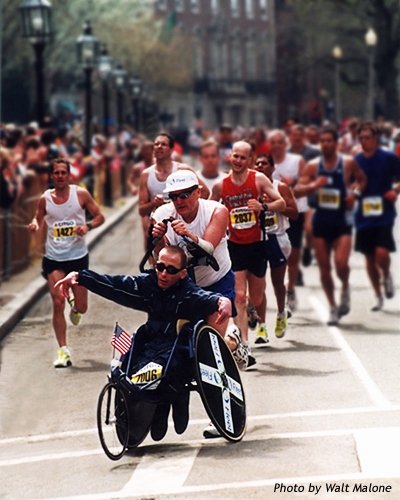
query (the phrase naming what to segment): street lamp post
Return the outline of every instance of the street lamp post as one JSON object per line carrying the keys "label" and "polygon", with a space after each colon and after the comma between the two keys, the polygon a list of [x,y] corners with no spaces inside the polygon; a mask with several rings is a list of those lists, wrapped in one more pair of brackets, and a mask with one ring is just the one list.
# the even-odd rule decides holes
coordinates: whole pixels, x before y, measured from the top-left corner
{"label": "street lamp post", "polygon": [[141,98],[143,82],[138,76],[135,76],[130,79],[131,92],[132,96],[133,119],[133,122],[136,132],[139,132],[141,128],[140,104],[140,98]]}
{"label": "street lamp post", "polygon": [[98,40],[92,33],[92,29],[90,21],[88,20],[84,22],[83,30],[83,34],[78,37],[77,42],[77,56],[78,62],[84,67],[85,81],[85,105],[84,128],[84,135],[85,153],[90,155],[91,145],[91,134],[92,112],[92,72],[97,60],[98,54]]}
{"label": "street lamp post", "polygon": [[370,27],[365,35],[365,42],[367,46],[368,50],[368,84],[366,106],[365,118],[370,120],[374,120],[374,79],[375,75],[374,68],[374,55],[375,47],[378,41],[377,33]]}
{"label": "street lamp post", "polygon": [[28,39],[32,45],[35,53],[36,92],[36,118],[39,124],[43,126],[46,105],[45,104],[44,67],[44,59],[43,55],[46,45],[52,34],[52,28],[51,17],[52,7],[50,1],[46,0],[23,0],[19,7],[22,19],[23,37]]}
{"label": "street lamp post", "polygon": [[[109,109],[109,78],[112,72],[112,60],[107,51],[107,47],[103,44],[98,63],[98,68],[102,82],[103,117],[103,133],[107,138],[109,135],[109,122],[110,118]],[[105,163],[105,172],[104,195],[104,202],[105,206],[112,207],[113,205],[112,181],[111,172],[111,166],[112,158],[107,154],[104,159]]]}
{"label": "street lamp post", "polygon": [[[123,67],[121,64],[117,64],[114,70],[114,75],[117,92],[117,120],[119,128],[119,132],[122,133],[122,126],[124,122],[123,111],[123,95],[126,82],[127,71]],[[121,192],[122,196],[126,196],[127,192],[126,185],[126,163],[123,158],[120,165],[120,172]],[[118,134],[118,140],[117,142],[119,150],[122,150],[122,146],[120,142],[120,137]]]}
{"label": "street lamp post", "polygon": [[98,68],[102,82],[102,89],[103,111],[103,133],[107,138],[109,134],[109,123],[110,119],[109,106],[109,77],[112,72],[112,60],[108,53],[106,45],[103,45],[101,50],[99,59],[98,64]]}
{"label": "street lamp post", "polygon": [[332,54],[334,61],[335,66],[334,81],[335,103],[335,113],[336,123],[339,125],[342,117],[341,103],[340,84],[340,67],[341,61],[343,54],[342,50],[340,46],[335,46],[332,50]]}
{"label": "street lamp post", "polygon": [[123,106],[124,90],[126,82],[127,71],[123,67],[121,64],[118,64],[114,71],[115,82],[117,90],[117,116],[118,126],[122,126],[124,121],[123,112]]}

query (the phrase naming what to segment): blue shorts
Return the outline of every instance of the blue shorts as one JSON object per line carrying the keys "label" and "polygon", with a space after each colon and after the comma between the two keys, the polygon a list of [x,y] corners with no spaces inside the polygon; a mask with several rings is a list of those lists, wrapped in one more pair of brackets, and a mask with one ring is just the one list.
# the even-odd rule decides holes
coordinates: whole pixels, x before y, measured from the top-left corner
{"label": "blue shorts", "polygon": [[268,234],[268,239],[266,242],[266,255],[271,269],[279,267],[287,263],[291,250],[291,246],[289,238],[286,232],[280,235]]}
{"label": "blue shorts", "polygon": [[209,286],[203,287],[204,290],[213,292],[214,293],[218,293],[225,297],[230,299],[232,304],[232,317],[234,317],[238,314],[235,305],[235,279],[233,271],[229,269],[228,273],[215,283]]}

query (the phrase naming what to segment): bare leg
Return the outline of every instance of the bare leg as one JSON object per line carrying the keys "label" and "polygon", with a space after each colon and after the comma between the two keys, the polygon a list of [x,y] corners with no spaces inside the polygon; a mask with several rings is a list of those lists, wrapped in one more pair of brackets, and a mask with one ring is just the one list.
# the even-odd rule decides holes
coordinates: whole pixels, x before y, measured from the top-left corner
{"label": "bare leg", "polygon": [[235,292],[236,296],[235,303],[237,311],[237,315],[234,321],[239,328],[240,329],[243,341],[247,343],[248,341],[248,321],[246,308],[247,296],[247,271],[235,271]]}
{"label": "bare leg", "polygon": [[318,238],[314,237],[314,246],[315,254],[317,261],[320,273],[320,277],[321,283],[331,308],[336,307],[336,304],[334,294],[334,284],[331,273],[330,252],[331,254],[330,247],[326,241],[322,238]]}
{"label": "bare leg", "polygon": [[380,274],[378,266],[374,255],[366,255],[366,265],[367,273],[369,277],[371,283],[377,297],[382,297],[382,293],[380,281]]}
{"label": "bare leg", "polygon": [[351,250],[351,241],[352,243],[351,235],[343,235],[334,241],[333,247],[334,251],[334,258],[336,273],[338,277],[342,283],[342,290],[348,290],[349,286],[349,280],[350,272],[349,261]]}
{"label": "bare leg", "polygon": [[66,321],[64,315],[65,304],[65,300],[60,293],[56,292],[54,288],[54,284],[59,280],[65,277],[65,273],[63,271],[55,270],[48,275],[48,282],[50,294],[52,300],[53,310],[53,314],[52,321],[53,327],[57,341],[60,347],[68,345],[66,343],[67,334],[66,333],[67,328]]}
{"label": "bare leg", "polygon": [[277,304],[278,314],[283,314],[285,309],[286,291],[284,280],[287,267],[286,263],[282,265],[275,268],[271,268],[271,279],[274,289]]}
{"label": "bare leg", "polygon": [[75,300],[75,310],[78,312],[82,314],[86,312],[88,307],[88,293],[87,289],[78,285],[76,285],[72,288]]}
{"label": "bare leg", "polygon": [[288,290],[293,291],[296,284],[299,271],[300,253],[300,248],[292,247],[290,255],[288,261],[288,287],[287,285]]}

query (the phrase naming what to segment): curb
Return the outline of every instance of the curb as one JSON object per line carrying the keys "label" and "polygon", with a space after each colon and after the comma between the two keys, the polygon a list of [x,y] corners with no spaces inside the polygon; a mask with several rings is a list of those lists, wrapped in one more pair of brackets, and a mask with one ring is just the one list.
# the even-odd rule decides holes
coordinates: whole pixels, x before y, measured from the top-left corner
{"label": "curb", "polygon": [[[2,309],[0,315],[0,340],[6,337],[15,326],[25,315],[29,310],[48,290],[46,281],[40,275],[27,285],[23,291],[19,293],[7,304]],[[106,233],[110,230],[131,212],[135,207],[138,201],[137,197],[127,199],[123,207],[106,219],[105,223],[97,228],[90,232],[86,238],[86,242],[89,250],[95,247],[100,241]]]}

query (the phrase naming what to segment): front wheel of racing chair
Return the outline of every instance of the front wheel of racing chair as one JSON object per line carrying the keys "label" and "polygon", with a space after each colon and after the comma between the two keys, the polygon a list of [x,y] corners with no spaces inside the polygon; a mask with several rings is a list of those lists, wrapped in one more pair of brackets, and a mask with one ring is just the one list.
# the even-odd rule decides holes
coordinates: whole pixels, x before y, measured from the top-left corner
{"label": "front wheel of racing chair", "polygon": [[112,460],[119,460],[124,454],[128,447],[129,433],[129,418],[127,398],[123,390],[118,385],[113,382],[109,382],[103,388],[99,396],[97,408],[97,423],[99,438],[103,449],[107,456]]}
{"label": "front wheel of racing chair", "polygon": [[195,364],[197,385],[203,404],[210,419],[223,438],[232,441],[239,441],[244,437],[246,426],[246,410],[245,395],[238,367],[229,349],[221,335],[213,328],[206,324],[200,322],[195,329]]}

